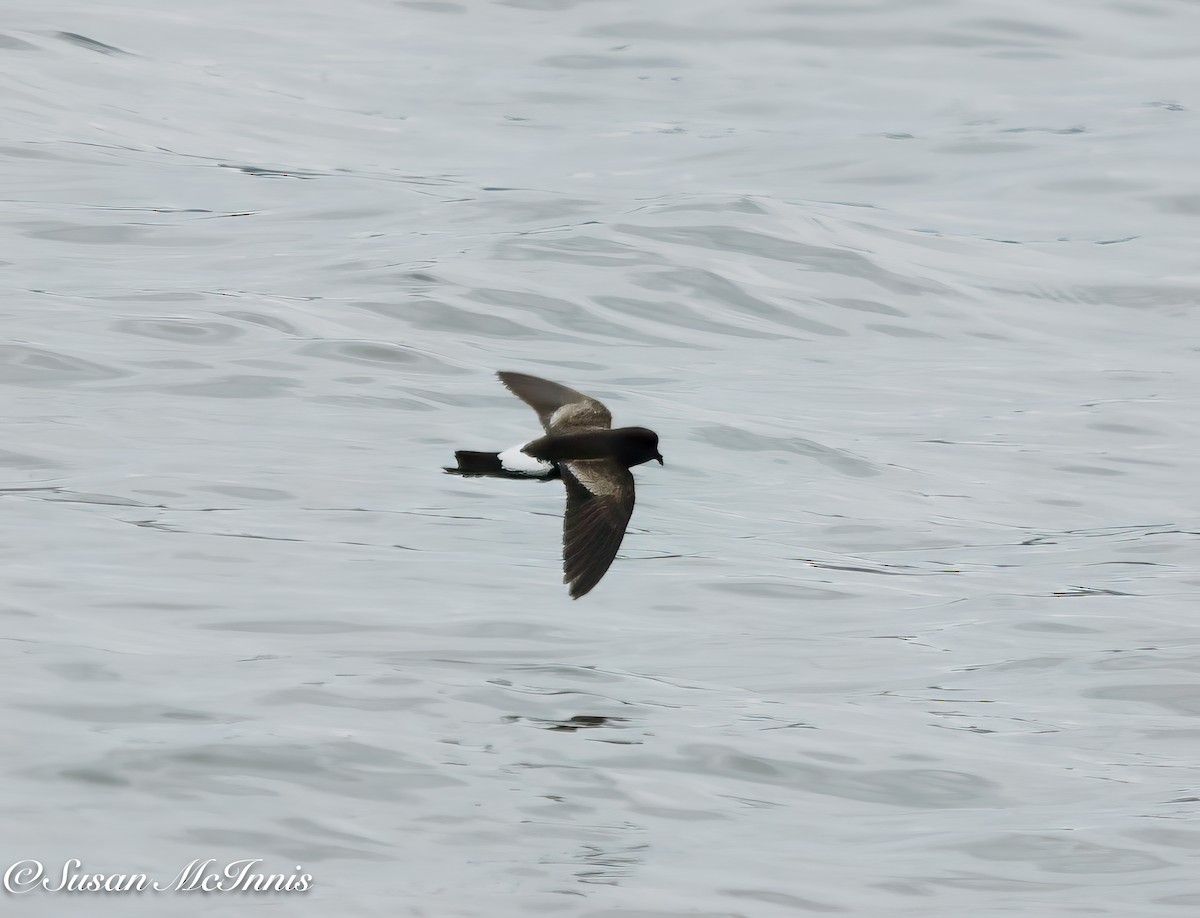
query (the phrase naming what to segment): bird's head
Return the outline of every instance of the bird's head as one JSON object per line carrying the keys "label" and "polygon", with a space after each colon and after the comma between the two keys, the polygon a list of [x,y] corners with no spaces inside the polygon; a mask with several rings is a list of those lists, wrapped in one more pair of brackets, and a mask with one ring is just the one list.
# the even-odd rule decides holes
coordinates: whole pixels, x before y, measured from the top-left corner
{"label": "bird's head", "polygon": [[620,431],[622,435],[622,458],[626,465],[630,467],[653,460],[657,461],[660,465],[664,464],[663,459],[658,447],[659,441],[658,436],[655,432],[645,428],[625,428]]}

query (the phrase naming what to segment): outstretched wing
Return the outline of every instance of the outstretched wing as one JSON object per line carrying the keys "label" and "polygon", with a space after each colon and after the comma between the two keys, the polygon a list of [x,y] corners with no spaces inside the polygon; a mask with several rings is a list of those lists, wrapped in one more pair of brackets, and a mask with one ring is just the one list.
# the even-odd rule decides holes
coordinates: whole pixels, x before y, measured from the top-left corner
{"label": "outstretched wing", "polygon": [[601,402],[567,387],[538,377],[514,372],[502,371],[496,374],[507,388],[534,409],[547,433],[570,433],[590,429],[611,427],[611,414]]}
{"label": "outstretched wing", "polygon": [[577,599],[591,590],[607,572],[622,542],[635,502],[634,480],[629,471],[613,459],[570,461],[560,464],[567,493],[563,544],[564,582],[568,584],[570,595]]}

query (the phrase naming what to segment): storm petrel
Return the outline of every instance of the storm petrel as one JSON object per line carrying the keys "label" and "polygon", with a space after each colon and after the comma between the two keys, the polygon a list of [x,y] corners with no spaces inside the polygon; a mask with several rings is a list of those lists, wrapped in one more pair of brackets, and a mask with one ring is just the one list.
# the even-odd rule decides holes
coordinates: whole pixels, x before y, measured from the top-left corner
{"label": "storm petrel", "polygon": [[611,413],[601,402],[558,383],[516,372],[498,372],[499,379],[511,392],[535,409],[547,435],[497,453],[459,450],[455,454],[458,466],[444,471],[466,477],[493,477],[550,480],[561,478],[566,488],[563,547],[564,579],[572,598],[577,599],[592,590],[608,570],[622,542],[635,502],[634,480],[629,468],[654,459],[663,464],[656,432],[638,427],[611,429]]}

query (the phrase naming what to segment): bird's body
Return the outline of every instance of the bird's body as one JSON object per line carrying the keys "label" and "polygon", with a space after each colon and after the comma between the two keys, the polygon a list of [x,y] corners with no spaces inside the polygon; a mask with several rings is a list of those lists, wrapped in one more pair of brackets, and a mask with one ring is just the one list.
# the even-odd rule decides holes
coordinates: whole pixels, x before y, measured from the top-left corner
{"label": "bird's body", "polygon": [[547,480],[558,476],[558,469],[551,461],[535,458],[524,451],[525,444],[518,444],[499,453],[498,458],[503,469],[516,475]]}
{"label": "bird's body", "polygon": [[533,376],[511,372],[499,372],[497,377],[515,394],[536,411],[547,435],[498,453],[456,451],[457,466],[444,471],[466,477],[494,477],[551,480],[561,478],[566,486],[567,498],[563,544],[564,578],[573,599],[588,593],[605,574],[618,551],[634,506],[634,480],[628,468],[652,460],[662,463],[656,433],[642,427],[611,429],[611,414],[602,403],[565,386]]}

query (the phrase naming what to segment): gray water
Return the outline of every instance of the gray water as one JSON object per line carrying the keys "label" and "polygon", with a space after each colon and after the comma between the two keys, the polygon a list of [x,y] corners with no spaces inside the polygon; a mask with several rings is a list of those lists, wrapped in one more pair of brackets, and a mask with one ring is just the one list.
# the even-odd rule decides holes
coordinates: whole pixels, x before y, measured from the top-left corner
{"label": "gray water", "polygon": [[[568,916],[1189,916],[1200,911],[1200,660],[1198,520],[1200,5],[1172,0],[754,2],[262,0],[13,0],[0,23],[0,310],[3,716],[0,869],[23,859],[169,881],[194,859],[262,858],[262,872],[311,874],[305,893],[8,893],[11,915]],[[495,369],[531,371],[605,399],[618,421],[657,429],[667,465],[637,468],[638,506],[621,555],[595,593],[572,603],[560,583],[561,486],[445,477],[454,448],[500,448],[537,433],[536,417],[493,379]]]}

